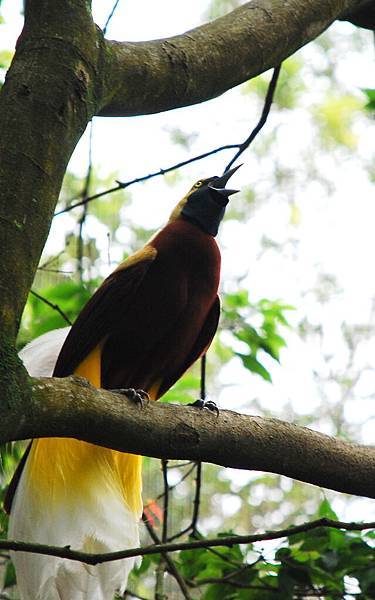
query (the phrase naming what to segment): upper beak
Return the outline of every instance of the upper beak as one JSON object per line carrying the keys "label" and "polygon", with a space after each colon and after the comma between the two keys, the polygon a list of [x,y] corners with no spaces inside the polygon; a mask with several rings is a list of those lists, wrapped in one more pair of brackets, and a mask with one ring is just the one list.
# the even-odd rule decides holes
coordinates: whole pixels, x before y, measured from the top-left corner
{"label": "upper beak", "polygon": [[235,167],[234,167],[225,173],[220,177],[216,178],[208,185],[223,195],[227,197],[233,194],[238,192],[240,190],[230,189],[226,189],[225,186],[228,181],[233,174],[243,165],[241,164]]}

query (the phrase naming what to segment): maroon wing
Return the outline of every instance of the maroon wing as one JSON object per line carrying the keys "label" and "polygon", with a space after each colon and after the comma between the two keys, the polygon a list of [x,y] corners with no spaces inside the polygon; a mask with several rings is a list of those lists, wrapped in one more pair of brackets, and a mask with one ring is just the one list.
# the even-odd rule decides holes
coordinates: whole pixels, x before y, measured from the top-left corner
{"label": "maroon wing", "polygon": [[216,332],[220,315],[220,298],[217,296],[208,314],[205,322],[200,332],[192,349],[186,358],[180,369],[175,371],[167,377],[164,378],[158,392],[158,399],[177,381],[178,381],[188,368],[206,352],[210,345]]}
{"label": "maroon wing", "polygon": [[146,257],[134,263],[114,271],[102,284],[84,307],[74,324],[61,350],[55,366],[53,376],[62,377],[70,375],[98,344],[102,342],[105,338],[117,329],[119,320],[126,311],[128,306],[136,299],[135,295],[141,283],[153,262],[156,254],[156,250],[154,255],[146,254]]}

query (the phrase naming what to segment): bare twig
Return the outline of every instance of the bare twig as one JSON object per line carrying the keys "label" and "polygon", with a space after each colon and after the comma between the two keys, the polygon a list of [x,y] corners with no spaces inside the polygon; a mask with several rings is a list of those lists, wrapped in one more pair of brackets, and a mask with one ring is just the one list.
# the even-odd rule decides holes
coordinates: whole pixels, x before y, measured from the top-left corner
{"label": "bare twig", "polygon": [[258,123],[249,136],[239,147],[238,151],[225,168],[224,173],[228,171],[234,163],[244,151],[248,148],[260,131],[266,122],[270,111],[281,67],[281,64],[274,68],[273,73],[267,92],[261,117]]}
{"label": "bare twig", "polygon": [[113,17],[116,10],[119,4],[120,0],[116,0],[108,17],[102,31],[103,31],[104,36],[105,35],[110,22]]}
{"label": "bare twig", "polygon": [[[170,556],[166,553],[161,553],[163,559],[168,568],[168,572],[174,577],[178,584],[185,599],[186,600],[191,600],[190,594],[187,588],[185,581],[181,575],[173,561]],[[143,512],[142,519],[151,538],[155,544],[160,544],[161,542],[155,530],[147,518],[147,517]]]}
{"label": "bare twig", "polygon": [[168,534],[168,520],[169,498],[169,493],[168,474],[167,470],[168,460],[162,459],[161,461],[163,478],[164,490],[164,509],[163,514],[162,541],[164,544],[167,540]]}
{"label": "bare twig", "polygon": [[[169,491],[171,491],[181,484],[184,480],[185,481],[194,470],[196,465],[196,463],[192,461],[189,461],[185,463],[181,466],[185,466],[191,465],[191,467],[181,478],[178,482],[173,485],[169,485]],[[165,493],[164,491],[157,496],[156,495],[155,501],[157,501],[163,498]],[[168,465],[167,467],[168,469],[173,468],[179,468],[180,466],[181,465]],[[145,505],[145,508],[149,506],[150,505],[149,503]]]}
{"label": "bare twig", "polygon": [[[193,512],[191,526],[192,535],[195,536],[197,533],[197,525],[199,516],[200,502],[201,493],[202,477],[202,463],[197,461],[196,467],[195,490],[195,495],[193,505]],[[204,402],[206,398],[206,373],[207,359],[205,353],[201,358],[200,385],[200,397]]]}
{"label": "bare twig", "polygon": [[43,270],[51,264],[60,258],[63,253],[65,252],[66,248],[69,244],[69,241],[67,241],[65,248],[58,253],[58,254],[48,258],[46,261],[38,266],[38,269]]}
{"label": "bare twig", "polygon": [[189,164],[193,162],[201,160],[221,151],[231,149],[239,148],[241,144],[228,144],[194,157],[181,162],[166,168],[161,168],[157,171],[147,175],[125,182],[118,182],[117,186],[111,188],[95,194],[68,206],[56,212],[54,216],[56,216],[70,211],[78,207],[86,204],[101,197],[126,188],[132,185],[146,181],[153,178],[173,171]]}
{"label": "bare twig", "polygon": [[158,565],[157,563],[155,578],[155,591],[154,600],[166,600],[166,596],[164,594],[164,584],[165,566],[165,562],[160,559]]}
{"label": "bare twig", "polygon": [[[161,464],[163,479],[164,490],[163,497],[164,502],[162,528],[162,541],[164,544],[167,540],[168,530],[168,519],[169,497],[169,490],[167,470],[167,460],[161,459]],[[162,556],[164,560],[160,560],[156,570],[155,593],[155,600],[162,600],[165,598],[164,591],[166,558],[169,556],[163,553]],[[151,523],[149,526],[152,529]]]}
{"label": "bare twig", "polygon": [[267,591],[280,594],[280,589],[275,587],[273,589],[271,586],[248,584],[244,583],[235,581],[227,577],[217,578],[211,577],[213,578],[208,578],[202,579],[196,582],[192,580],[188,580],[188,585],[194,588],[198,588],[205,585],[212,584],[227,584],[239,589],[248,589],[262,591],[264,592]]}
{"label": "bare twig", "polygon": [[195,492],[195,494],[193,505],[193,514],[192,518],[191,527],[192,534],[194,537],[197,533],[197,525],[199,516],[200,502],[201,495],[202,477],[202,463],[198,462],[196,466]]}
{"label": "bare twig", "polygon": [[207,399],[206,398],[206,354],[203,354],[201,358],[200,380],[200,398],[203,400]]}
{"label": "bare twig", "polygon": [[54,304],[44,297],[35,291],[31,289],[30,293],[43,302],[51,308],[59,313],[66,322],[70,325],[72,325],[72,323],[68,317],[57,304]]}
{"label": "bare twig", "polygon": [[74,272],[72,271],[67,271],[60,269],[50,269],[42,267],[38,267],[38,270],[48,273],[53,273],[65,275],[70,275]]}
{"label": "bare twig", "polygon": [[[82,214],[78,222],[79,229],[78,236],[77,253],[79,278],[82,284],[83,278],[83,257],[84,251],[83,230],[84,226],[87,216],[88,205],[86,203],[83,208]],[[92,176],[92,156],[93,134],[93,121],[91,121],[90,126],[89,143],[88,162],[88,166],[86,176],[84,182],[83,188],[81,194],[82,199],[86,198],[89,193]]]}
{"label": "bare twig", "polygon": [[143,596],[138,595],[137,593],[133,592],[130,590],[126,590],[123,596],[121,597],[124,599],[129,598],[127,597],[135,598],[138,600],[149,600]]}
{"label": "bare twig", "polygon": [[[197,525],[199,514],[201,486],[202,470],[202,462],[195,462],[193,469],[196,468],[195,489],[195,493],[193,505],[193,513],[191,523],[186,527],[176,534],[167,539],[172,541],[181,537],[191,531],[193,536],[197,534]],[[205,401],[206,397],[206,353],[201,357],[200,384],[200,398]],[[163,542],[167,541],[165,538]]]}
{"label": "bare twig", "polygon": [[201,160],[224,150],[234,149],[238,149],[238,151],[225,168],[225,173],[237,159],[249,146],[255,138],[266,122],[269,114],[273,99],[281,66],[280,64],[274,71],[267,92],[261,118],[256,126],[245,141],[241,143],[224,145],[202,154],[196,156],[166,168],[138,178],[125,182],[118,181],[116,186],[93,195],[87,197],[56,212],[55,216],[68,212],[78,207],[86,204],[101,197],[128,187],[134,184],[146,181],[150,179],[167,173],[180,168],[196,161]]}
{"label": "bare twig", "polygon": [[68,546],[60,547],[9,540],[0,540],[0,549],[27,552],[59,557],[94,565],[137,556],[144,556],[184,550],[193,550],[198,548],[225,547],[231,547],[238,544],[252,544],[256,542],[280,539],[313,530],[322,527],[328,527],[334,529],[342,529],[348,531],[361,531],[375,529],[375,522],[359,523],[334,520],[323,517],[319,519],[280,530],[266,532],[257,534],[241,535],[235,535],[223,537],[190,541],[181,543],[168,543],[164,544],[158,543],[154,545],[101,554],[87,553],[73,550]]}

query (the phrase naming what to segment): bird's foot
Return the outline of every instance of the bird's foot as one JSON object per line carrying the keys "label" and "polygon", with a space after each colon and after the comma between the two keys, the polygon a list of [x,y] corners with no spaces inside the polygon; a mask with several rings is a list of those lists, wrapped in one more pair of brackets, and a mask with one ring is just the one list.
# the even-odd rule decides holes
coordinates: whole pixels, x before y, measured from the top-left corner
{"label": "bird's foot", "polygon": [[194,402],[188,405],[195,407],[208,410],[215,413],[217,415],[219,415],[219,409],[214,401],[208,400],[199,399]]}
{"label": "bird's foot", "polygon": [[148,393],[143,390],[139,389],[129,388],[121,388],[115,389],[108,390],[112,392],[124,395],[137,405],[143,408],[145,400],[149,400],[150,398]]}

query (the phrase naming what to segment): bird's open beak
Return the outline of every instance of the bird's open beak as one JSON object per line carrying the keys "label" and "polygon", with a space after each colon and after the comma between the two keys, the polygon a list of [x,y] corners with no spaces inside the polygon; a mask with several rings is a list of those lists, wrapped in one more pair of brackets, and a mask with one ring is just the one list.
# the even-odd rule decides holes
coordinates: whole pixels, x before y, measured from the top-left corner
{"label": "bird's open beak", "polygon": [[243,165],[241,164],[235,167],[234,167],[225,173],[220,177],[215,178],[208,186],[212,188],[219,193],[227,198],[231,195],[238,192],[240,190],[232,189],[226,189],[225,186],[228,181],[233,174]]}

